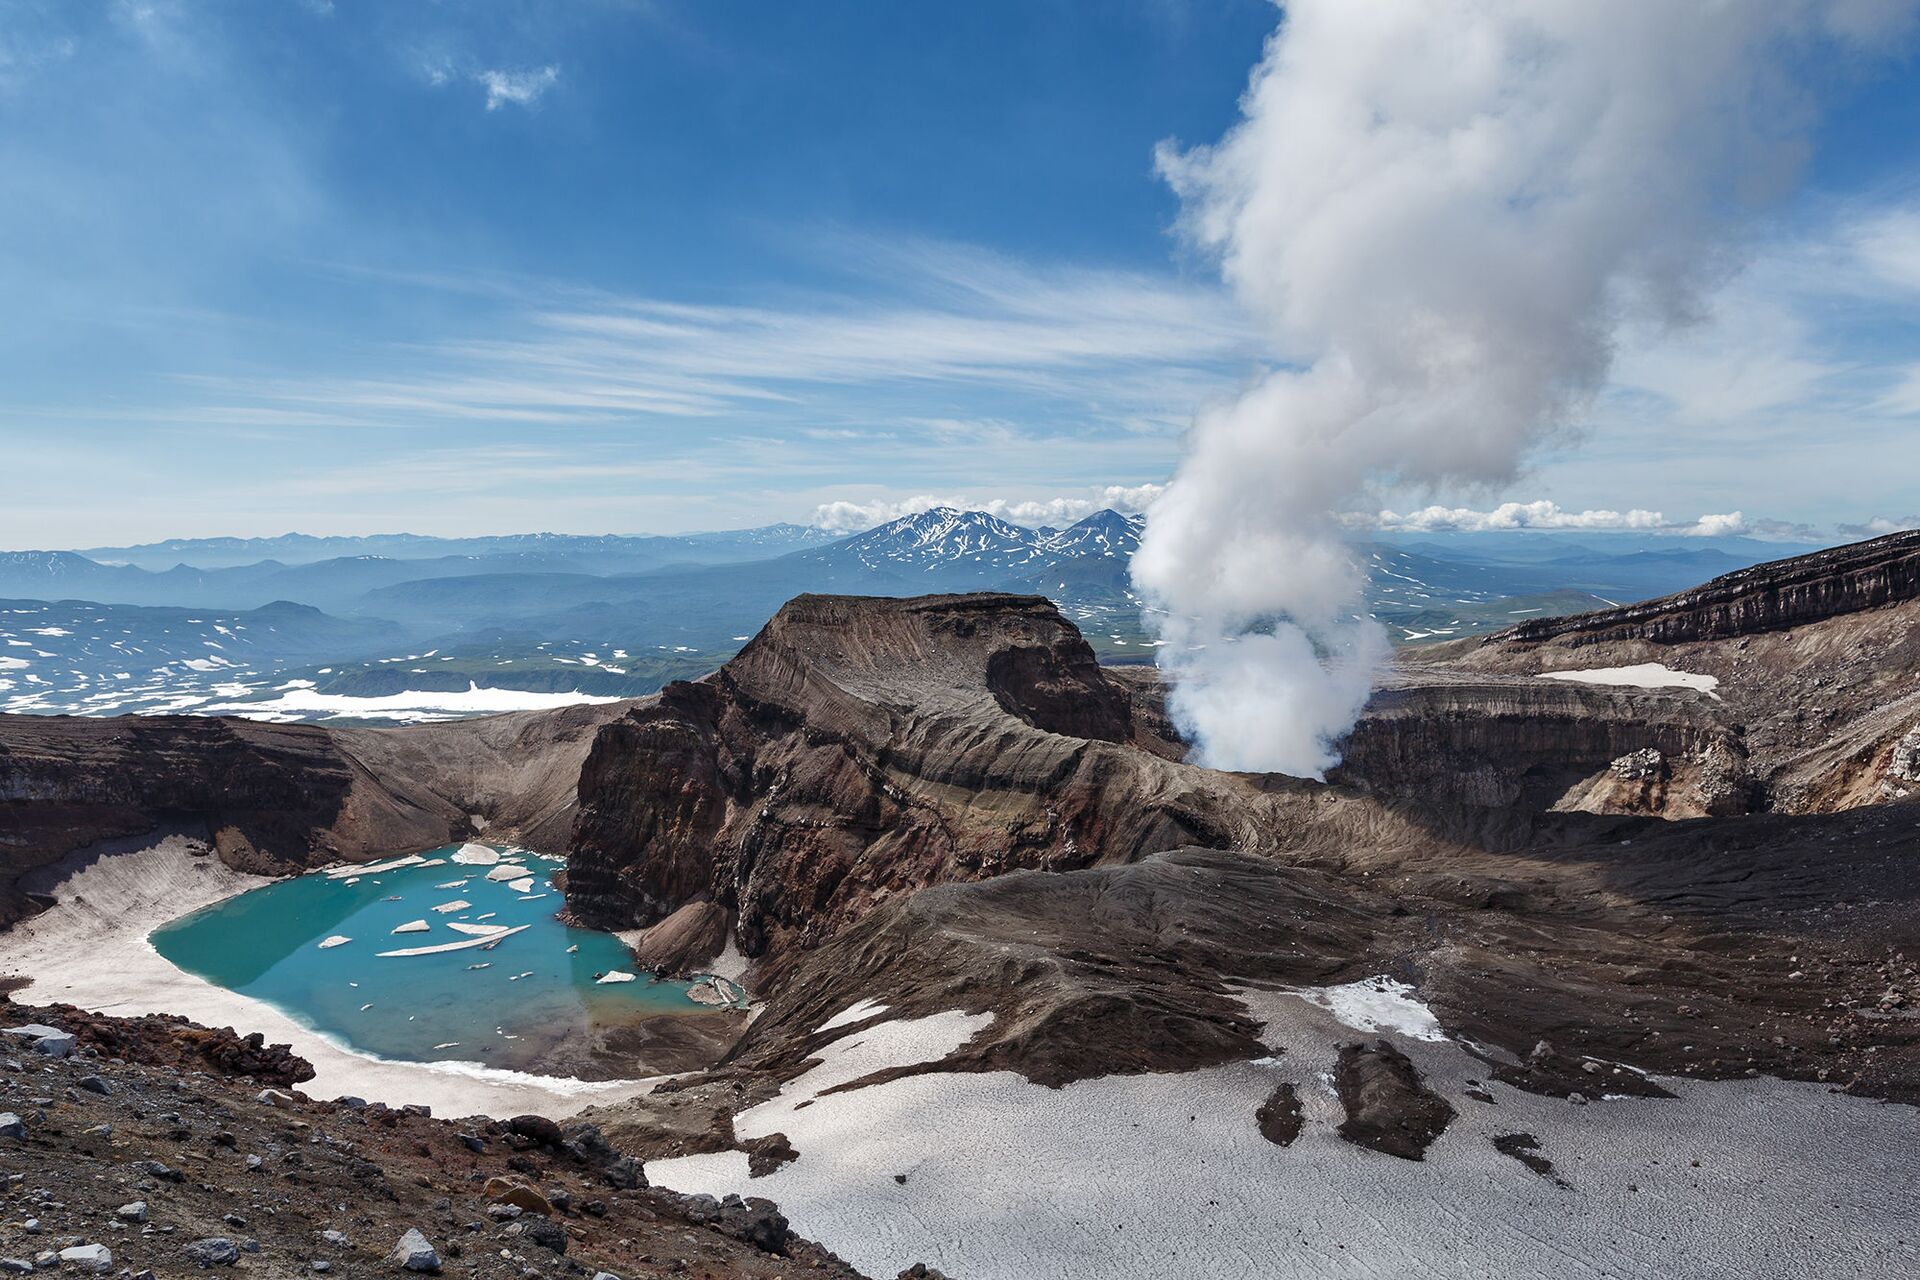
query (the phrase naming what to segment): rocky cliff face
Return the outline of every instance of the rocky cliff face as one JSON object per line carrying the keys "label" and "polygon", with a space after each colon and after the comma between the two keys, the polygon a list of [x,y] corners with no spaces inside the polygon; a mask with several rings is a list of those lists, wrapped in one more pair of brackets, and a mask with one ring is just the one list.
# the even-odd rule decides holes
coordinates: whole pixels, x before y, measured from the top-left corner
{"label": "rocky cliff face", "polygon": [[1686,592],[1602,612],[1527,621],[1482,641],[1491,645],[1528,645],[1556,639],[1574,645],[1636,640],[1659,644],[1730,639],[1783,629],[1920,598],[1920,530],[1885,537],[1736,571]]}
{"label": "rocky cliff face", "polygon": [[584,769],[567,886],[570,910],[585,922],[617,927],[653,923],[687,901],[708,897],[736,915],[741,946],[753,956],[782,941],[824,937],[880,900],[936,882],[979,879],[1021,868],[1062,869],[1194,843],[1226,847],[1262,842],[1248,787],[1228,776],[1181,767],[1134,743],[1133,693],[1101,671],[1080,634],[1043,599],[985,594],[897,600],[807,596],[793,601],[725,668],[702,682],[677,684],[602,729]]}
{"label": "rocky cliff face", "polygon": [[[1603,686],[1608,700],[1625,703],[1627,718],[1644,717],[1649,745],[1700,777],[1695,802],[1660,810],[1676,817],[1725,812],[1748,790],[1727,775],[1729,759],[1751,778],[1750,802],[1784,812],[1832,811],[1896,799],[1912,790],[1896,768],[1897,743],[1920,722],[1920,534],[1902,534],[1743,570],[1679,595],[1598,613],[1530,622],[1479,640],[1457,642],[1403,655],[1394,681],[1400,686],[1446,689],[1477,681],[1506,691],[1481,695],[1543,703],[1553,674],[1606,672],[1651,667],[1712,679],[1710,693]],[[1551,714],[1528,731],[1550,758],[1556,751],[1555,733],[1590,739],[1613,713],[1598,702],[1558,730]],[[1390,692],[1381,699],[1389,726],[1415,742],[1445,726],[1451,716],[1394,724]],[[1379,751],[1357,730],[1355,762],[1374,780],[1393,772],[1365,765]],[[1608,804],[1606,787],[1587,786],[1581,803]],[[1686,728],[1672,722],[1683,711]]]}
{"label": "rocky cliff face", "polygon": [[1607,770],[1613,760],[1649,750],[1666,759],[1694,758],[1734,737],[1712,701],[1694,693],[1612,688],[1531,679],[1461,676],[1404,677],[1379,690],[1341,747],[1342,762],[1329,778],[1379,794],[1484,807],[1552,808],[1577,784]]}
{"label": "rocky cliff face", "polygon": [[482,832],[548,851],[562,850],[571,829],[576,782],[593,733],[623,708],[620,703],[393,730],[360,730],[184,716],[103,718],[0,716],[0,926],[32,908],[14,886],[19,874],[105,840],[137,836],[161,827],[202,827],[221,860],[241,870],[281,874],[333,861],[364,859],[428,848]]}

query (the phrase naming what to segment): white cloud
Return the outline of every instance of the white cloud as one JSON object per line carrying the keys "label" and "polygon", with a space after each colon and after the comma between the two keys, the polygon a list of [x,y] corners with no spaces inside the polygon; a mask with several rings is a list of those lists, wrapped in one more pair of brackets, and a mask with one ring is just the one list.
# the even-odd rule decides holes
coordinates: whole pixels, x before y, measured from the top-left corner
{"label": "white cloud", "polygon": [[1348,524],[1397,532],[1474,532],[1524,530],[1617,530],[1654,531],[1671,527],[1663,514],[1645,509],[1564,511],[1551,501],[1538,500],[1529,502],[1508,502],[1486,511],[1471,508],[1432,506],[1402,514],[1386,509],[1371,517],[1363,514],[1346,518]]}
{"label": "white cloud", "polygon": [[1684,535],[1707,537],[1743,534],[1750,531],[1750,526],[1743,512],[1736,511],[1727,513],[1702,515],[1693,526],[1681,531]]}
{"label": "white cloud", "polygon": [[1894,518],[1875,516],[1863,523],[1855,524],[1843,524],[1839,526],[1839,531],[1851,537],[1867,538],[1920,529],[1920,515],[1909,515],[1905,517]]}
{"label": "white cloud", "polygon": [[476,74],[475,79],[486,88],[486,109],[491,112],[507,104],[530,106],[556,83],[559,77],[559,68],[553,64],[537,68],[515,70],[497,69],[485,69]]}
{"label": "white cloud", "polygon": [[1816,541],[1820,534],[1807,525],[1768,519],[1753,519],[1738,511],[1704,514],[1691,521],[1670,520],[1661,512],[1639,508],[1564,510],[1549,499],[1526,502],[1508,502],[1487,510],[1435,505],[1401,514],[1387,509],[1374,514],[1348,513],[1340,521],[1349,530],[1425,533],[1465,533],[1529,531],[1635,532],[1697,537],[1744,535],[1781,540]]}

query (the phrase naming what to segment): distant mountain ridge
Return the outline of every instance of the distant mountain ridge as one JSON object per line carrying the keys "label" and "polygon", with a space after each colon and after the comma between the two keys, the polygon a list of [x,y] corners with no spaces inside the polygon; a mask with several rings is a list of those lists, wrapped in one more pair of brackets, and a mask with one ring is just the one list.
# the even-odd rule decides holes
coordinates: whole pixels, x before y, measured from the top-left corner
{"label": "distant mountain ridge", "polygon": [[182,563],[201,568],[231,568],[271,561],[294,565],[347,557],[374,557],[399,560],[434,559],[455,556],[530,555],[541,557],[637,556],[664,561],[683,555],[700,559],[751,558],[835,540],[842,535],[812,526],[781,523],[756,528],[677,535],[582,535],[539,533],[454,538],[404,533],[351,536],[320,536],[290,533],[273,537],[174,539],[151,543],[81,549],[78,554],[100,563],[166,570]]}

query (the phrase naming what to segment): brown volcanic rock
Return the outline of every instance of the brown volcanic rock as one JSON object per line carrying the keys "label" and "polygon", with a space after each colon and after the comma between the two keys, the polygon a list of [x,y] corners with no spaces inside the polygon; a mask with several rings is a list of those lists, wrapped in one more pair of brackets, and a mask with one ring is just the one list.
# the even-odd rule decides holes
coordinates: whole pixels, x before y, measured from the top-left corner
{"label": "brown volcanic rock", "polygon": [[1614,760],[1650,748],[1669,758],[1692,757],[1729,741],[1734,733],[1719,705],[1693,691],[1645,690],[1553,681],[1422,670],[1396,672],[1375,694],[1359,722],[1340,745],[1342,761],[1329,777],[1381,794],[1486,807],[1550,808],[1576,784],[1605,772]]}
{"label": "brown volcanic rock", "polygon": [[350,729],[190,716],[109,718],[0,716],[0,926],[33,909],[15,885],[21,874],[81,849],[162,828],[204,827],[210,844],[228,866],[260,874],[285,874],[339,860],[365,860],[433,847],[482,832],[549,852],[562,851],[571,828],[579,769],[599,725],[620,714],[625,704],[603,704],[398,729]]}
{"label": "brown volcanic rock", "polygon": [[65,1004],[39,1006],[18,1004],[0,993],[0,1023],[7,1025],[34,1024],[54,1027],[73,1034],[78,1048],[96,1050],[100,1056],[257,1080],[270,1085],[289,1086],[312,1079],[316,1073],[308,1061],[292,1053],[287,1044],[266,1045],[259,1032],[243,1036],[228,1028],[209,1029],[174,1015],[152,1015],[124,1018],[96,1013]]}
{"label": "brown volcanic rock", "polygon": [[703,682],[677,684],[603,729],[584,768],[568,885],[569,909],[583,922],[614,927],[651,923],[703,894],[735,914],[741,948],[751,957],[796,939],[820,939],[893,895],[936,883],[979,879],[1022,868],[1063,869],[1189,844],[1249,846],[1272,841],[1257,784],[1175,764],[1130,744],[1133,693],[1101,671],[1081,635],[1043,598],[982,594],[898,600],[803,596],[788,604],[734,660]]}
{"label": "brown volcanic rock", "polygon": [[[1724,815],[1756,807],[1785,812],[1831,811],[1883,802],[1914,790],[1893,766],[1898,742],[1920,722],[1920,533],[1901,534],[1742,570],[1676,596],[1589,614],[1531,621],[1487,637],[1402,653],[1389,688],[1354,735],[1349,777],[1373,787],[1420,780],[1400,766],[1423,749],[1418,739],[1444,734],[1489,701],[1545,705],[1548,673],[1655,663],[1717,679],[1716,697],[1682,690],[1603,689],[1596,716],[1564,721],[1565,742],[1592,744],[1579,758],[1590,762],[1604,744],[1598,735],[1607,720],[1644,716],[1650,745],[1675,760],[1677,772],[1662,811],[1673,817]],[[1416,748],[1395,756],[1368,733],[1405,736]],[[1574,804],[1601,804],[1597,764]],[[1438,715],[1399,714],[1394,703],[1422,699]],[[1510,754],[1493,757],[1505,781],[1513,781]],[[1549,761],[1570,759],[1541,733]],[[1468,750],[1477,744],[1456,734],[1455,745]]]}
{"label": "brown volcanic rock", "polygon": [[1347,1115],[1338,1132],[1347,1141],[1405,1159],[1418,1161],[1457,1115],[1452,1105],[1424,1085],[1413,1063],[1387,1040],[1378,1040],[1373,1046],[1347,1045],[1341,1048],[1334,1074],[1335,1087]]}

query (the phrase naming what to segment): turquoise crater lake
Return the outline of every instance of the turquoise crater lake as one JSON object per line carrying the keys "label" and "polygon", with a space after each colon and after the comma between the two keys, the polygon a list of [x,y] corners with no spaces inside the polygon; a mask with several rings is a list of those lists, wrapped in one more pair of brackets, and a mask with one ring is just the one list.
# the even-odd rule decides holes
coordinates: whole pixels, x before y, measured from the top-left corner
{"label": "turquoise crater lake", "polygon": [[618,1071],[594,1051],[656,1019],[718,1017],[688,998],[689,983],[653,979],[641,972],[631,981],[600,983],[601,974],[635,974],[627,948],[612,935],[569,927],[555,917],[563,899],[550,880],[560,861],[512,849],[468,844],[439,849],[406,861],[312,873],[254,889],[169,923],[151,934],[152,946],[172,964],[217,985],[264,1001],[350,1049],[397,1061],[474,1063],[491,1068],[603,1078]]}

